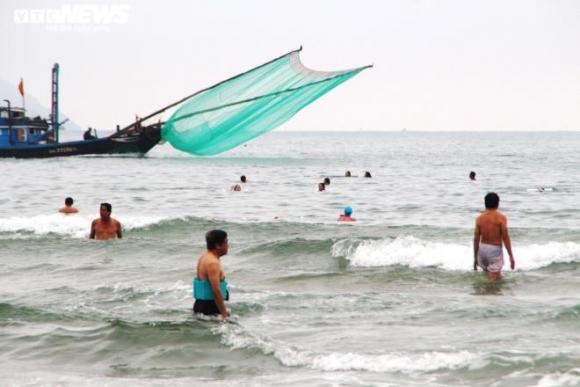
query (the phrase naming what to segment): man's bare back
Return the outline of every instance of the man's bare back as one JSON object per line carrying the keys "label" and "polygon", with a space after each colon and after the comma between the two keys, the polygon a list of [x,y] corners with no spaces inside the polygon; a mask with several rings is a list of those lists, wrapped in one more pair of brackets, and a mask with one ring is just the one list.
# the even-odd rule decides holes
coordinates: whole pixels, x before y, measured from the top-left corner
{"label": "man's bare back", "polygon": [[502,235],[507,232],[507,218],[500,212],[496,210],[490,210],[488,209],[476,218],[476,233],[479,233],[482,243],[500,246],[502,245]]}
{"label": "man's bare back", "polygon": [[69,214],[78,213],[78,209],[74,208],[76,207],[68,206],[66,206],[60,209],[59,210],[60,213]]}
{"label": "man's bare back", "polygon": [[473,243],[474,251],[474,258],[473,267],[475,271],[479,265],[487,272],[490,279],[495,279],[499,277],[503,263],[502,245],[508,252],[510,260],[510,266],[512,270],[515,268],[515,261],[513,255],[507,224],[507,217],[497,210],[499,203],[499,196],[494,193],[488,193],[485,198],[486,210],[476,218]]}
{"label": "man's bare back", "polygon": [[69,214],[77,213],[79,211],[73,206],[74,202],[74,201],[72,197],[67,197],[65,200],[65,206],[59,209],[59,211],[60,213]]}

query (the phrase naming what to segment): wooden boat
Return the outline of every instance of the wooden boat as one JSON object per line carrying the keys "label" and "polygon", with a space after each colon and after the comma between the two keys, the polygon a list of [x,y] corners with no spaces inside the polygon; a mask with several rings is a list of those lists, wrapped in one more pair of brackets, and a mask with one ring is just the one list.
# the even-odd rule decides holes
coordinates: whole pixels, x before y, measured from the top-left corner
{"label": "wooden boat", "polygon": [[0,108],[0,157],[23,158],[39,158],[82,155],[113,154],[122,154],[129,153],[144,154],[161,141],[161,122],[144,126],[143,121],[158,113],[136,121],[130,125],[106,137],[100,138],[93,137],[80,141],[59,142],[59,130],[63,123],[59,122],[58,99],[58,77],[59,65],[55,64],[52,71],[52,102],[50,120],[39,117],[30,118],[26,116],[26,111],[22,108],[12,108],[9,100],[4,100],[8,105]]}

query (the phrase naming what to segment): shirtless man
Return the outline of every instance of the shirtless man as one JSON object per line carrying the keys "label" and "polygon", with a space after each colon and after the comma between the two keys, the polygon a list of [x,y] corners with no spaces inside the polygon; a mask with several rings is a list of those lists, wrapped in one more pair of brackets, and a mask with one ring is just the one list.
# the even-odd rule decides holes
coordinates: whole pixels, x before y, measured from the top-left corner
{"label": "shirtless man", "polygon": [[77,213],[78,211],[79,210],[72,206],[74,202],[72,198],[71,197],[67,197],[65,200],[65,207],[64,207],[60,209],[59,210],[60,213],[68,214]]}
{"label": "shirtless man", "polygon": [[107,203],[101,203],[100,208],[100,218],[93,220],[92,225],[91,223],[90,239],[105,240],[118,238],[122,238],[122,230],[120,222],[111,217],[112,208],[111,204]]}
{"label": "shirtless man", "polygon": [[475,227],[473,244],[474,250],[474,262],[473,267],[476,272],[479,265],[486,273],[489,280],[494,281],[500,277],[502,268],[504,264],[502,242],[509,254],[511,270],[515,270],[515,262],[507,225],[507,218],[497,210],[499,206],[499,197],[496,193],[490,192],[485,197],[485,205],[486,209],[482,214],[477,217]]}
{"label": "shirtless man", "polygon": [[194,280],[194,294],[195,302],[193,308],[193,313],[200,313],[206,315],[215,316],[220,315],[223,320],[227,320],[229,314],[225,305],[225,300],[229,300],[229,294],[225,278],[225,274],[221,265],[220,258],[228,253],[229,245],[226,231],[221,230],[212,230],[206,233],[206,241],[207,251],[200,256],[197,263],[196,277]]}

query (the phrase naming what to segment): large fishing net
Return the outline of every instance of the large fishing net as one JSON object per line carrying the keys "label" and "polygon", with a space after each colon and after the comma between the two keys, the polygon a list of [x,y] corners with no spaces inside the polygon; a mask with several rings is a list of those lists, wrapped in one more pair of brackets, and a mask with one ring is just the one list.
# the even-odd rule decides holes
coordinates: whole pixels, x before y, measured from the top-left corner
{"label": "large fishing net", "polygon": [[226,151],[277,127],[287,121],[304,107],[369,66],[344,71],[328,72],[314,71],[307,68],[301,63],[299,49],[195,94],[178,108],[162,128],[162,138],[178,149],[196,155],[212,155]]}

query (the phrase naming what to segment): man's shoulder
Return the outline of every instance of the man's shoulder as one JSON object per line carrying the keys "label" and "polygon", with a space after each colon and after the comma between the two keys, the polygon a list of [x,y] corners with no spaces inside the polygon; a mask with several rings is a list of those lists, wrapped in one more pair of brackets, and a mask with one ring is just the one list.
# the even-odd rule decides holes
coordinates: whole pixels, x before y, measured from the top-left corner
{"label": "man's shoulder", "polygon": [[505,222],[507,221],[507,216],[502,213],[498,211],[497,214],[497,215],[500,220],[500,221]]}

